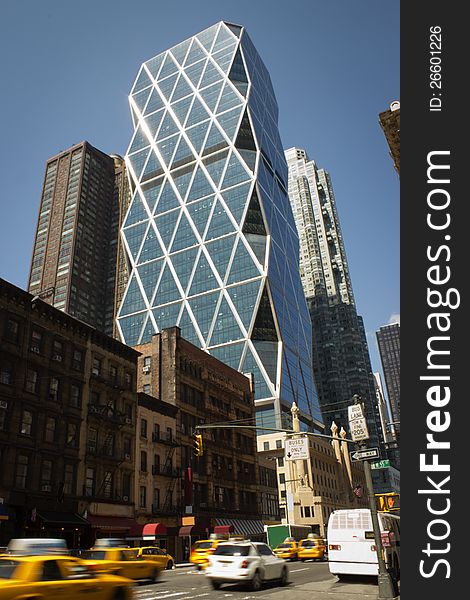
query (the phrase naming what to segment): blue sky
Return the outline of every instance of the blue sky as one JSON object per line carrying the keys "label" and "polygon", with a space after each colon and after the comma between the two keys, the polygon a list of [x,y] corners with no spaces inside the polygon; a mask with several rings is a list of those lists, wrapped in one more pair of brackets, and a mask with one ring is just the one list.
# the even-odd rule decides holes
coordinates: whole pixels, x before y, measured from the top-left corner
{"label": "blue sky", "polygon": [[182,0],[171,2],[156,0],[82,0],[73,3],[62,0],[5,0],[0,23],[0,50],[3,87],[0,116],[0,159],[2,188],[0,230],[0,277],[26,289],[45,162],[47,158],[85,139],[104,152],[124,154],[132,132],[127,96],[141,63],[171,46],[222,19],[244,25],[270,71],[279,106],[279,130],[285,147],[303,146],[318,165],[331,174],[347,252],[358,311],[364,317],[374,371],[380,367],[374,332],[399,312],[399,184],[377,116],[399,97],[399,1],[351,0],[231,0]]}

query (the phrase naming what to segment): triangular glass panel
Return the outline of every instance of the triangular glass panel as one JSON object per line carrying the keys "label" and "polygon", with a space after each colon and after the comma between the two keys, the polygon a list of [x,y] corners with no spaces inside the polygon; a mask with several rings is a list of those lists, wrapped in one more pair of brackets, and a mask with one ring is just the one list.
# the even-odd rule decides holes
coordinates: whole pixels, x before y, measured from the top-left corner
{"label": "triangular glass panel", "polygon": [[211,112],[213,113],[219,97],[223,83],[223,80],[217,83],[200,91],[199,93]]}
{"label": "triangular glass panel", "polygon": [[144,222],[122,230],[123,234],[127,242],[131,254],[134,259],[135,260],[143,238],[145,232],[148,226],[148,223]]}
{"label": "triangular glass panel", "polygon": [[227,290],[240,318],[242,321],[246,330],[248,331],[253,318],[259,290],[262,283],[261,279],[244,285],[226,288]]}
{"label": "triangular glass panel", "polygon": [[207,241],[235,231],[233,224],[227,214],[225,209],[218,200],[212,214],[209,227],[205,239]]}
{"label": "triangular glass panel", "polygon": [[211,47],[219,26],[218,22],[207,29],[198,34],[197,38],[207,51],[209,51]]}
{"label": "triangular glass panel", "polygon": [[147,87],[153,84],[148,75],[146,70],[142,64],[141,70],[135,83],[132,89],[132,94],[135,94]]}
{"label": "triangular glass panel", "polygon": [[206,244],[206,248],[212,261],[218,272],[222,281],[224,281],[228,265],[231,257],[234,244],[236,239],[236,235],[231,235],[211,242]]}
{"label": "triangular glass panel", "polygon": [[233,36],[230,31],[226,28],[224,24],[222,23],[211,51],[212,54],[223,48],[229,44],[233,43],[235,41]]}
{"label": "triangular glass panel", "polygon": [[197,170],[195,175],[188,195],[186,201],[190,202],[199,198],[212,194],[214,191],[212,187],[200,166],[198,166]]}
{"label": "triangular glass panel", "polygon": [[158,72],[162,64],[165,57],[165,53],[162,53],[146,62],[145,64],[149,71],[153,77],[153,78],[157,78]]}
{"label": "triangular glass panel", "polygon": [[153,335],[156,333],[153,324],[153,322],[149,315],[145,324],[140,338],[138,342],[138,344],[144,344],[150,342]]}
{"label": "triangular glass panel", "polygon": [[220,71],[210,59],[207,64],[203,75],[199,83],[199,88],[204,88],[222,79],[223,75]]}
{"label": "triangular glass panel", "polygon": [[149,147],[141,151],[136,153],[129,156],[129,160],[131,164],[132,169],[135,175],[135,179],[138,181],[140,177],[141,172],[147,159],[149,152]]}
{"label": "triangular glass panel", "polygon": [[235,143],[237,149],[257,151],[255,142],[247,112],[245,111],[241,121]]}
{"label": "triangular glass panel", "polygon": [[146,202],[151,212],[153,213],[158,196],[163,182],[163,178],[144,184],[141,187]]}
{"label": "triangular glass panel", "polygon": [[208,120],[186,130],[186,134],[187,134],[193,146],[196,153],[199,154],[200,151],[205,138],[210,121]]}
{"label": "triangular glass panel", "polygon": [[150,145],[150,143],[147,137],[143,131],[140,125],[139,125],[135,132],[134,136],[128,151],[128,155]]}
{"label": "triangular glass panel", "polygon": [[178,68],[170,53],[167,53],[165,60],[159,73],[157,80],[159,81],[172,74],[176,72]]}
{"label": "triangular glass panel", "polygon": [[157,147],[161,155],[164,162],[169,166],[173,154],[179,139],[179,134],[171,137],[157,143]]}
{"label": "triangular glass panel", "polygon": [[172,254],[170,258],[174,269],[184,292],[186,292],[188,286],[189,280],[199,248],[195,247],[176,254]]}
{"label": "triangular glass panel", "polygon": [[171,247],[170,252],[175,252],[198,244],[198,241],[184,212],[183,212],[174,238]]}
{"label": "triangular glass panel", "polygon": [[184,308],[178,325],[181,330],[181,336],[188,341],[193,344],[197,346],[201,346],[201,341],[197,333],[191,318],[188,313],[186,308]]}
{"label": "triangular glass panel", "polygon": [[148,300],[149,304],[151,303],[156,285],[163,265],[165,261],[161,260],[152,261],[138,267],[138,272]]}
{"label": "triangular glass panel", "polygon": [[152,312],[154,316],[159,332],[166,328],[175,326],[182,306],[182,302],[179,302],[171,304],[154,309]]}
{"label": "triangular glass panel", "polygon": [[187,82],[184,76],[181,74],[177,84],[172,95],[171,100],[172,103],[193,93],[193,91]]}
{"label": "triangular glass panel", "polygon": [[234,52],[236,47],[236,43],[234,43],[222,50],[213,55],[212,54],[212,59],[217,63],[224,73],[226,73],[230,64],[231,64]]}
{"label": "triangular glass panel", "polygon": [[238,158],[234,152],[232,152],[225,174],[221,189],[224,189],[240,183],[250,178],[250,176],[243,165]]}
{"label": "triangular glass panel", "polygon": [[244,184],[228,190],[224,190],[222,194],[224,201],[237,222],[240,223],[244,211],[248,200],[248,194],[252,184],[251,181]]}
{"label": "triangular glass panel", "polygon": [[158,86],[165,99],[169,100],[173,91],[178,75],[179,74],[175,74],[163,80],[158,82]]}
{"label": "triangular glass panel", "polygon": [[157,259],[163,255],[163,252],[157,238],[154,228],[150,225],[141,250],[138,261],[139,264]]}
{"label": "triangular glass panel", "polygon": [[119,318],[119,323],[122,333],[124,343],[130,346],[136,345],[140,337],[141,332],[145,317],[147,316],[147,312],[142,312],[142,313],[135,315],[123,318]]}
{"label": "triangular glass panel", "polygon": [[261,274],[252,258],[242,242],[240,237],[232,264],[227,283],[230,284],[260,276]]}
{"label": "triangular glass panel", "polygon": [[168,248],[176,226],[178,219],[179,221],[180,210],[176,210],[160,215],[155,218],[156,227],[159,233],[166,248]]}
{"label": "triangular glass panel", "polygon": [[209,134],[205,143],[204,150],[202,154],[203,155],[211,154],[227,146],[228,143],[218,128],[214,121],[213,121]]}
{"label": "triangular glass panel", "polygon": [[242,96],[246,97],[248,89],[248,83],[238,82],[240,81],[233,81],[234,85]]}
{"label": "triangular glass panel", "polygon": [[126,227],[133,225],[141,221],[148,219],[148,214],[141,199],[139,194],[136,192],[133,200],[127,213],[123,226]]}
{"label": "triangular glass panel", "polygon": [[189,204],[187,207],[192,220],[198,231],[202,238],[207,223],[212,206],[214,202],[214,197],[212,196],[203,200]]}
{"label": "triangular glass panel", "polygon": [[195,158],[191,150],[188,145],[183,136],[181,136],[180,141],[178,147],[173,156],[171,165],[171,169],[177,168],[182,166],[187,163],[193,161]]}
{"label": "triangular glass panel", "polygon": [[131,277],[131,278],[120,309],[120,315],[126,315],[131,314],[146,309],[147,307],[143,298],[142,293],[139,286],[134,274]]}
{"label": "triangular glass panel", "polygon": [[196,97],[195,99],[190,112],[186,123],[186,127],[194,125],[210,117],[206,110],[201,103]]}
{"label": "triangular glass panel", "polygon": [[251,337],[252,340],[268,341],[277,342],[278,338],[275,324],[272,309],[267,290],[265,288],[262,294],[257,312]]}
{"label": "triangular glass panel", "polygon": [[163,108],[164,104],[157,89],[153,88],[152,93],[150,97],[147,105],[145,108],[145,115],[152,113],[162,108]]}
{"label": "triangular glass panel", "polygon": [[250,349],[248,349],[242,366],[240,370],[245,374],[252,373],[253,375],[255,387],[255,399],[266,398],[272,397],[273,394],[260,370],[259,366]]}
{"label": "triangular glass panel", "polygon": [[232,344],[215,347],[210,349],[210,354],[225,364],[226,364],[236,370],[239,370],[240,359],[243,352],[245,346],[245,342]]}
{"label": "triangular glass panel", "polygon": [[179,128],[168,111],[167,112],[163,120],[157,136],[155,140],[160,140],[178,132]]}
{"label": "triangular glass panel", "polygon": [[215,288],[219,287],[219,284],[209,264],[203,251],[202,250],[199,259],[195,269],[189,292],[189,295],[194,295],[208,291]]}
{"label": "triangular glass panel", "polygon": [[188,187],[190,181],[193,173],[194,168],[194,164],[183,167],[177,171],[173,171],[172,174],[173,180],[177,190],[180,195],[181,199],[184,200]]}
{"label": "triangular glass panel", "polygon": [[250,150],[239,150],[239,153],[242,157],[249,169],[254,173],[256,165],[257,152]]}
{"label": "triangular glass panel", "polygon": [[152,151],[141,178],[142,183],[143,182],[154,178],[165,173],[158,159],[153,151]]}
{"label": "triangular glass panel", "polygon": [[243,107],[238,107],[227,112],[220,114],[217,118],[218,123],[223,129],[226,133],[228,138],[232,140],[237,129],[241,111]]}
{"label": "triangular glass panel", "polygon": [[215,345],[245,338],[225,297],[223,297],[216,317],[213,330],[209,342],[210,345]]}
{"label": "triangular glass panel", "polygon": [[240,37],[241,29],[241,27],[237,25],[234,25],[229,23],[225,23],[226,26],[238,37]]}
{"label": "triangular glass panel", "polygon": [[231,81],[238,82],[248,83],[248,79],[245,70],[240,50],[240,48],[238,48],[229,74],[229,78]]}
{"label": "triangular glass panel", "polygon": [[181,300],[181,296],[170,269],[168,263],[166,263],[164,268],[163,273],[157,288],[153,302],[153,306],[169,303],[177,300]]}
{"label": "triangular glass panel", "polygon": [[199,81],[206,64],[207,60],[203,60],[193,64],[190,66],[185,68],[185,73],[188,77],[192,83],[195,88],[197,88]]}
{"label": "triangular glass panel", "polygon": [[266,236],[267,234],[259,201],[255,188],[254,187],[242,230],[246,234],[256,234]]}
{"label": "triangular glass panel", "polygon": [[237,106],[243,103],[240,97],[234,90],[232,85],[227,82],[225,86],[219,101],[216,112],[218,114],[224,112]]}
{"label": "triangular glass panel", "polygon": [[194,317],[203,336],[204,340],[206,340],[214,316],[214,312],[220,295],[219,291],[196,297],[188,301],[190,307],[193,313]]}
{"label": "triangular glass panel", "polygon": [[170,49],[172,56],[177,60],[180,65],[182,65],[188,49],[191,42],[191,38],[186,40],[174,47]]}
{"label": "triangular glass panel", "polygon": [[132,99],[135,103],[140,113],[142,113],[146,103],[152,90],[152,88],[147,88],[132,96]]}
{"label": "triangular glass panel", "polygon": [[155,214],[160,214],[180,206],[178,199],[171,185],[169,180],[167,179],[156,208]]}
{"label": "triangular glass panel", "polygon": [[152,113],[145,118],[145,122],[150,132],[152,138],[154,138],[158,130],[163,118],[165,113],[164,109],[161,109]]}
{"label": "triangular glass panel", "polygon": [[172,104],[172,108],[181,125],[183,125],[185,121],[191,105],[193,100],[193,96],[189,96],[179,101],[174,104]]}
{"label": "triangular glass panel", "polygon": [[212,155],[207,158],[205,158],[203,162],[217,188],[219,184],[226,162],[228,151],[222,151],[222,152]]}
{"label": "triangular glass panel", "polygon": [[198,61],[207,56],[195,39],[194,39],[190,49],[186,56],[184,64],[185,67],[194,63]]}

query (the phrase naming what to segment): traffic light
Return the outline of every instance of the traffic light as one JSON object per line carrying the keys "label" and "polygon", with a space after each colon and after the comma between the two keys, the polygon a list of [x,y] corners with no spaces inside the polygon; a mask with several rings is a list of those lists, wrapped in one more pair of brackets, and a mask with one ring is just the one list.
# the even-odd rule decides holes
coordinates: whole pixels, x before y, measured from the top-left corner
{"label": "traffic light", "polygon": [[196,457],[202,456],[203,452],[203,442],[202,435],[200,434],[195,434],[194,437],[194,453]]}
{"label": "traffic light", "polygon": [[394,493],[376,494],[376,507],[379,512],[391,512],[396,511],[400,509],[400,494],[392,492]]}

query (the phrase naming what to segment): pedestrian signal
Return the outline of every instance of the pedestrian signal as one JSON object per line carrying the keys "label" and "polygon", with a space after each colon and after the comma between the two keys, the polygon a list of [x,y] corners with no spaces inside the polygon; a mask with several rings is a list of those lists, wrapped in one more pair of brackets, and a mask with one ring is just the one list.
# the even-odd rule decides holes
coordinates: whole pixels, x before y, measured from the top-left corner
{"label": "pedestrian signal", "polygon": [[202,435],[200,434],[195,434],[194,437],[194,452],[195,456],[202,456],[203,452],[203,444]]}
{"label": "pedestrian signal", "polygon": [[400,509],[400,495],[397,493],[388,493],[386,494],[376,494],[376,507],[379,512],[389,512],[396,511]]}

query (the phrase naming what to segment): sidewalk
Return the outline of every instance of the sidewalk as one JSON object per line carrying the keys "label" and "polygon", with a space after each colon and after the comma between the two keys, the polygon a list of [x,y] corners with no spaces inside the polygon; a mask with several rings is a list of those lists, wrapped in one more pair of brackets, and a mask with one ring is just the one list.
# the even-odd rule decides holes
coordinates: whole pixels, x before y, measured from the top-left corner
{"label": "sidewalk", "polygon": [[[378,600],[378,585],[360,582],[338,582],[337,579],[317,582],[310,582],[285,588],[270,594],[270,598],[277,600],[303,600],[308,597],[312,597],[316,600],[358,600],[362,598],[365,600]],[[396,598],[399,600],[400,596]]]}

